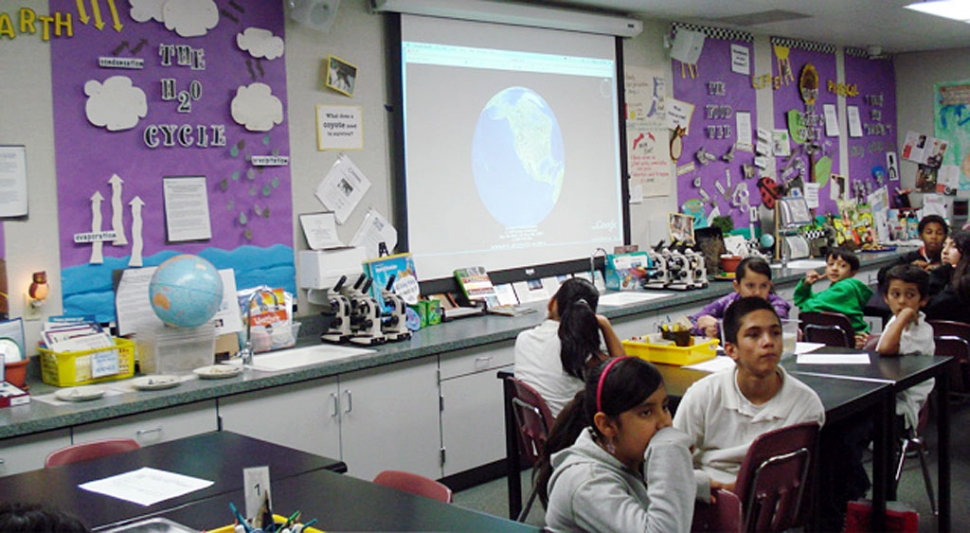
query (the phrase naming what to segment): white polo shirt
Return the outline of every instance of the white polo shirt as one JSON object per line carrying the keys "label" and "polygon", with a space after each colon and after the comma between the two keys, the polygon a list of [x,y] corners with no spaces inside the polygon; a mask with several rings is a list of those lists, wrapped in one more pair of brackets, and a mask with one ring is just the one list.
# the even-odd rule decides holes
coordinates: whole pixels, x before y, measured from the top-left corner
{"label": "white polo shirt", "polygon": [[688,434],[692,439],[694,465],[699,495],[710,495],[710,479],[726,484],[735,482],[742,462],[752,441],[758,436],[768,431],[808,421],[824,422],[824,408],[817,394],[805,384],[785,372],[780,366],[777,370],[783,380],[781,388],[774,398],[761,405],[754,405],[741,393],[736,379],[737,367],[717,372],[705,377],[691,385],[682,398],[673,421],[674,427]]}
{"label": "white polo shirt", "polygon": [[560,356],[561,344],[558,335],[559,322],[551,319],[546,319],[539,325],[532,329],[521,332],[517,337],[515,345],[515,360],[514,373],[516,377],[536,389],[546,402],[555,418],[563,408],[584,386],[583,381],[568,374],[563,369]]}

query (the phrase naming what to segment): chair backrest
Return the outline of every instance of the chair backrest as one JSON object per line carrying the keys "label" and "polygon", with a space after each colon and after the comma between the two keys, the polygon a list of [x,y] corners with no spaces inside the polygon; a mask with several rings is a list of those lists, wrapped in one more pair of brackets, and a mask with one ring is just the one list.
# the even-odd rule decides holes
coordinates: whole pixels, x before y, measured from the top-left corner
{"label": "chair backrest", "polygon": [[803,501],[820,425],[815,422],[806,422],[766,432],[753,441],[742,463],[737,480],[735,490],[743,505],[745,531],[783,531],[799,525],[801,518],[800,510]]}
{"label": "chair backrest", "polygon": [[109,439],[76,444],[52,452],[45,458],[45,467],[52,467],[109,456],[116,454],[139,449],[140,445],[134,439]]}
{"label": "chair backrest", "polygon": [[740,533],[742,524],[742,503],[736,494],[719,488],[714,495],[716,501],[712,504],[699,502],[695,502],[694,513],[691,528],[691,532],[713,532]]}
{"label": "chair backrest", "polygon": [[801,322],[805,341],[810,342],[819,342],[829,346],[855,348],[855,333],[850,320],[844,314],[832,312],[802,312],[797,316]]}
{"label": "chair backrest", "polygon": [[442,483],[427,477],[412,473],[393,470],[386,470],[379,473],[374,479],[375,483],[399,490],[405,491],[413,494],[430,498],[447,503],[451,503],[453,497],[451,489]]}
{"label": "chair backrest", "polygon": [[955,371],[950,373],[950,382],[953,391],[964,393],[970,392],[970,374],[967,367],[970,363],[970,336],[937,333],[935,325],[934,330],[935,355],[951,356],[958,362]]}
{"label": "chair backrest", "polygon": [[970,324],[955,321],[941,320],[928,320],[927,322],[933,327],[934,335],[939,336],[951,335],[970,339]]}
{"label": "chair backrest", "polygon": [[519,429],[521,456],[533,465],[542,453],[550,431],[555,420],[548,406],[542,397],[533,387],[518,379],[510,378],[513,385],[512,407],[514,412],[516,425]]}

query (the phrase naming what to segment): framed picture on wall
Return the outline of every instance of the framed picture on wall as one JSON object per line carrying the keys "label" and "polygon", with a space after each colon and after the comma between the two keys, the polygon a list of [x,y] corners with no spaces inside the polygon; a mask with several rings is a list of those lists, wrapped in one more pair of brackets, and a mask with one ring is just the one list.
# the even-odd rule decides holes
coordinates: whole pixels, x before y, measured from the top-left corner
{"label": "framed picture on wall", "polygon": [[357,67],[335,56],[331,55],[327,57],[326,63],[325,86],[342,94],[352,97],[354,92],[357,74]]}
{"label": "framed picture on wall", "polygon": [[669,213],[668,221],[669,235],[671,243],[681,243],[694,244],[693,217],[689,215],[680,213]]}

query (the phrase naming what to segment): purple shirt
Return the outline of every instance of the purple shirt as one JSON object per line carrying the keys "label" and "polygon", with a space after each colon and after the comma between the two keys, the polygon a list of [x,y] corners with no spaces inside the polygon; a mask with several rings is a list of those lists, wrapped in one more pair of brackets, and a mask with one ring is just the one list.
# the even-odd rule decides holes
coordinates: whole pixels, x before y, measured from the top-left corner
{"label": "purple shirt", "polygon": [[[696,314],[689,317],[693,325],[692,334],[702,336],[706,334],[697,327],[697,321],[699,317],[709,315],[721,321],[727,308],[741,297],[740,293],[734,291],[708,304],[700,311]],[[767,299],[781,319],[787,319],[791,305],[786,301],[774,293],[769,293]]]}

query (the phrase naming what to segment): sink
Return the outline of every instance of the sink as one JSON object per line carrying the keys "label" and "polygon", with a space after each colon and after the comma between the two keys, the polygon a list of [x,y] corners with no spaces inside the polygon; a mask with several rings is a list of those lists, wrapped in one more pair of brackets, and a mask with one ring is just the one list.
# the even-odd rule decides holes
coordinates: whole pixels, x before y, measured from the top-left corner
{"label": "sink", "polygon": [[[305,347],[281,350],[276,352],[258,353],[253,356],[253,364],[249,367],[255,370],[272,372],[287,370],[339,360],[374,352],[370,349],[333,345],[316,345]],[[238,358],[230,361],[235,364],[240,364]]]}

